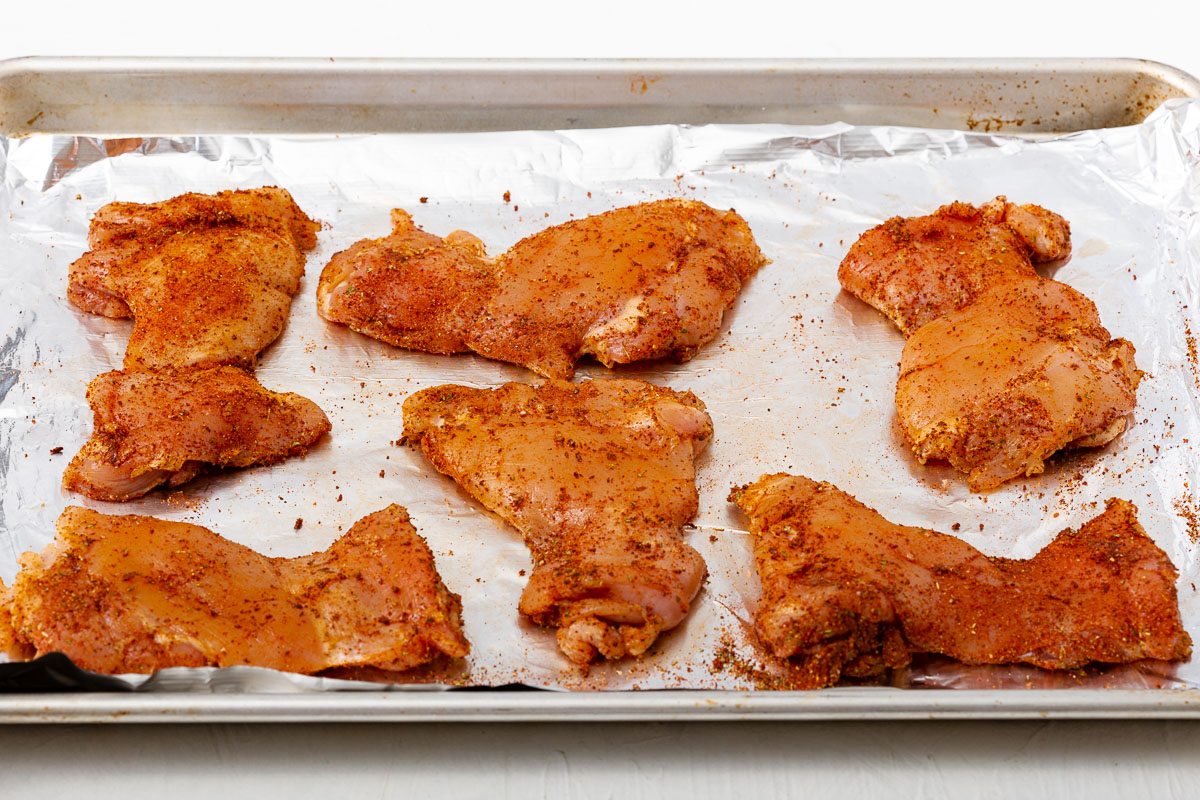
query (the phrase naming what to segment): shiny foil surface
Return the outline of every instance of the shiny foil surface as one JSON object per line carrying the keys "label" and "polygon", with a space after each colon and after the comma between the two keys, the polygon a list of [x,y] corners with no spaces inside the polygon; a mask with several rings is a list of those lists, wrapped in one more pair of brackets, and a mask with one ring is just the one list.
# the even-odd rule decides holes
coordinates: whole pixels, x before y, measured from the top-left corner
{"label": "shiny foil surface", "polygon": [[[1179,597],[1186,628],[1200,642],[1200,511],[1196,495],[1200,472],[1200,365],[1193,333],[1200,330],[1200,102],[1171,101],[1140,125],[1034,140],[965,132],[839,125],[660,126],[595,130],[247,138],[222,136],[109,139],[46,135],[0,141],[0,578],[11,583],[20,553],[48,545],[59,513],[70,504],[197,523],[271,556],[295,556],[323,549],[359,519],[394,502],[405,506],[434,552],[445,584],[463,598],[465,631],[474,648],[465,662],[405,676],[360,673],[313,679],[256,669],[168,670],[144,682],[146,691],[291,691],[389,688],[396,679],[433,686],[518,684],[561,689],[770,688],[782,670],[756,643],[751,621],[759,590],[744,517],[725,500],[731,488],[778,470],[830,481],[894,522],[955,534],[989,555],[1028,559],[1060,532],[1097,516],[1110,496],[1135,502],[1141,523],[1180,570]],[[397,349],[322,320],[315,312],[316,279],[331,256],[359,240],[388,234],[390,208],[405,208],[421,228],[440,236],[462,228],[480,237],[493,255],[549,225],[667,196],[689,197],[742,214],[770,263],[748,282],[717,337],[687,363],[650,362],[609,370],[587,360],[575,378],[632,377],[696,393],[712,415],[716,438],[698,462],[699,512],[685,535],[708,563],[709,576],[688,617],[641,658],[580,669],[561,656],[553,635],[519,617],[516,604],[532,564],[519,535],[433,469],[419,452],[402,444],[401,402],[413,391],[448,382],[481,387],[539,379],[530,371],[468,355],[440,356]],[[269,467],[220,472],[123,504],[96,502],[61,490],[61,472],[92,431],[85,386],[99,373],[120,367],[131,324],[83,313],[66,302],[68,265],[84,251],[89,218],[110,201],[160,202],[177,194],[262,186],[283,186],[323,228],[282,337],[262,354],[256,377],[270,390],[298,392],[320,404],[333,423],[332,433],[304,456]],[[889,217],[926,214],[951,201],[984,202],[999,194],[1059,212],[1071,222],[1074,255],[1051,274],[1093,299],[1110,334],[1132,341],[1144,377],[1131,427],[1107,447],[1055,456],[1044,474],[973,496],[953,468],[916,463],[898,432],[893,397],[903,336],[883,315],[840,290],[835,269],[859,234]],[[901,687],[1011,688],[1197,686],[1200,663],[1150,663],[1058,673],[1023,666],[969,667],[938,657],[921,657],[891,681]]]}

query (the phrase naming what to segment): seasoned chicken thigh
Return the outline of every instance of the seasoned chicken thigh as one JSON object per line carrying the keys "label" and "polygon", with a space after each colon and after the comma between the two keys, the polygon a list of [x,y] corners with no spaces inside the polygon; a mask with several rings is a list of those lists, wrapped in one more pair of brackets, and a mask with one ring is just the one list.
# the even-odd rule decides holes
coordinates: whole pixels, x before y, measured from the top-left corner
{"label": "seasoned chicken thigh", "polygon": [[269,187],[260,189],[222,192],[215,195],[185,194],[160,203],[146,204],[115,202],[101,208],[92,219],[88,240],[90,250],[70,266],[68,296],[71,302],[85,311],[115,318],[134,317],[134,327],[126,351],[124,368],[135,369],[231,364],[253,367],[258,353],[279,336],[304,270],[304,252],[314,247],[319,225],[304,214],[285,190]]}
{"label": "seasoned chicken thigh", "polygon": [[571,378],[576,360],[589,353],[605,365],[671,356],[684,361],[718,333],[725,310],[732,305],[743,283],[765,262],[745,221],[733,211],[719,212],[700,202],[676,199],[641,204],[558,225],[522,240],[496,259],[487,258],[478,239],[459,230],[442,240],[416,228],[405,212],[393,211],[394,231],[389,237],[361,242],[334,257],[321,275],[317,307],[322,316],[389,343],[440,353],[472,351],[490,358],[520,364],[547,377]]}
{"label": "seasoned chicken thigh", "polygon": [[1066,258],[1070,253],[1069,225],[1061,216],[1034,205],[1017,206],[1000,196],[978,208],[962,201],[941,207],[932,215],[909,218],[895,217],[863,234],[850,249],[839,267],[838,277],[844,289],[886,314],[908,337],[929,321],[973,303],[988,288],[1012,281],[1038,278],[1031,264]]}
{"label": "seasoned chicken thigh", "polygon": [[999,197],[980,208],[957,202],[926,217],[893,219],[864,234],[852,247],[838,271],[843,287],[888,315],[907,334],[896,392],[900,426],[918,461],[945,460],[966,474],[972,491],[986,491],[1013,479],[1043,472],[1045,459],[1065,447],[1101,446],[1121,433],[1135,404],[1139,377],[1132,345],[1124,339],[1111,339],[1091,301],[1067,285],[1038,276],[1031,262],[1063,258],[1070,253],[1069,227],[1061,217],[1037,206],[1016,206]]}
{"label": "seasoned chicken thigh", "polygon": [[152,371],[108,372],[93,379],[86,394],[94,414],[94,434],[70,463],[63,477],[63,487],[99,500],[124,501],[136,498],[164,483],[173,487],[193,478],[207,466],[239,467],[276,462],[302,453],[331,428],[328,418],[313,402],[295,394],[266,391],[252,376],[235,366]]}
{"label": "seasoned chicken thigh", "polygon": [[322,272],[317,291],[318,312],[326,319],[342,322],[354,330],[396,346],[436,353],[469,352],[467,339],[485,298],[494,290],[494,266],[478,239],[459,230],[442,239],[417,228],[410,215],[399,209],[392,211],[393,231],[387,238],[360,241],[347,250],[336,253]]}
{"label": "seasoned chicken thigh", "polygon": [[748,515],[763,592],[755,623],[763,643],[777,656],[798,661],[811,688],[835,684],[841,676],[868,677],[908,663],[912,653],[940,653],[970,664],[1027,663],[1051,669],[1077,668],[1093,662],[1124,663],[1142,659],[1187,660],[1192,642],[1182,627],[1175,588],[1177,573],[1167,556],[1138,525],[1135,506],[1123,500],[1110,499],[1103,513],[1076,530],[1065,530],[1029,561],[987,557],[957,538],[927,530],[896,525],[832,485],[778,473],[733,490],[730,499]]}
{"label": "seasoned chicken thigh", "polygon": [[412,526],[404,509],[394,504],[362,519],[325,551],[291,559],[267,557],[198,526],[141,516],[111,516],[69,506],[59,518],[56,540],[41,554],[27,553],[11,589],[0,588],[0,607],[8,611],[8,624],[0,633],[0,645],[19,658],[27,658],[61,650],[82,668],[105,673],[149,672],[170,667],[252,665],[309,674],[340,666],[368,666],[397,671],[412,668],[438,656],[463,657],[470,649],[461,629],[459,597],[446,589],[438,574],[431,551]]}
{"label": "seasoned chicken thigh", "polygon": [[404,400],[404,434],[420,448],[438,470],[450,476],[475,498],[522,532],[534,558],[534,569],[520,601],[520,611],[538,624],[558,627],[558,643],[569,660],[579,663],[643,654],[661,631],[675,627],[685,615],[707,572],[699,554],[682,540],[682,526],[697,512],[693,460],[712,436],[711,422],[701,402],[689,393],[680,393],[632,380],[598,380],[575,385],[555,381],[536,387],[512,382],[492,391],[451,385],[422,390]]}
{"label": "seasoned chicken thigh", "polygon": [[981,294],[977,302],[925,324],[905,342],[896,391],[898,419],[918,461],[945,460],[964,473],[973,492],[992,489],[1013,478],[1042,473],[1045,460],[1064,447],[1099,446],[1112,440],[1126,428],[1126,416],[1134,409],[1140,374],[1135,366],[1133,345],[1123,339],[1111,340],[1089,299],[1063,283],[1036,279],[999,286]]}

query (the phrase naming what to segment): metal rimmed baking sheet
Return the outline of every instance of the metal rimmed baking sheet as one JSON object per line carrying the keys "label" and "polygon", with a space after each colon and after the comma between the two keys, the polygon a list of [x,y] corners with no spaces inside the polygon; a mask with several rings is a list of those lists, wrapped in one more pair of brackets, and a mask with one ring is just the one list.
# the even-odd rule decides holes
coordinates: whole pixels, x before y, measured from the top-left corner
{"label": "metal rimmed baking sheet", "polygon": [[[502,63],[398,65],[363,63],[344,69],[292,63],[222,62],[188,66],[166,62],[119,62],[90,66],[85,62],[46,63],[39,77],[26,61],[0,81],[8,93],[15,84],[4,82],[15,72],[21,74],[18,109],[32,98],[45,105],[34,110],[23,128],[12,131],[23,138],[9,141],[7,165],[21,165],[28,190],[43,197],[51,193],[70,223],[63,232],[55,225],[26,227],[15,240],[20,258],[49,258],[55,269],[62,269],[66,252],[79,249],[79,237],[90,211],[107,199],[103,191],[67,192],[83,170],[106,170],[119,159],[133,171],[97,184],[122,191],[123,199],[161,199],[153,194],[170,193],[181,175],[156,180],[153,175],[155,159],[191,154],[221,167],[217,172],[200,173],[213,186],[277,178],[280,160],[294,164],[316,153],[333,165],[326,173],[308,174],[298,192],[307,208],[314,205],[340,239],[327,242],[329,252],[360,235],[381,235],[377,228],[391,203],[412,202],[416,185],[366,186],[363,167],[353,174],[335,165],[342,155],[369,163],[385,154],[388,134],[435,135],[446,132],[485,134],[520,125],[525,129],[545,127],[577,132],[541,134],[551,150],[565,146],[592,153],[611,135],[594,128],[642,123],[643,129],[631,133],[630,146],[638,152],[660,153],[665,144],[697,154],[673,189],[726,205],[736,204],[754,217],[755,230],[768,231],[771,203],[740,202],[748,185],[764,179],[769,166],[792,151],[810,153],[819,162],[844,154],[860,156],[862,160],[896,158],[915,163],[929,153],[935,158],[1010,158],[1019,167],[1020,153],[1052,152],[1054,144],[1042,152],[990,134],[979,120],[994,119],[995,126],[1046,133],[1041,115],[1017,125],[1004,108],[954,100],[954,92],[990,73],[988,65],[937,65],[922,79],[918,63],[796,63],[773,67],[763,64],[676,64],[649,62],[643,64],[591,62],[556,64]],[[348,692],[288,695],[286,700],[248,690],[214,700],[204,695],[150,694],[91,697],[63,694],[45,698],[43,716],[27,713],[33,698],[0,697],[0,711],[9,720],[119,717],[225,719],[245,712],[245,718],[354,718],[361,708],[386,709],[377,718],[396,719],[436,718],[493,719],[539,718],[543,715],[566,714],[573,718],[646,718],[677,715],[700,719],[745,715],[787,718],[854,716],[996,715],[1003,716],[1042,713],[1089,715],[1102,708],[1113,714],[1189,714],[1194,701],[1191,690],[1149,691],[1082,689],[1058,692],[956,691],[951,698],[944,692],[877,689],[840,689],[827,693],[692,692],[584,693],[563,696],[526,692],[474,691],[467,693],[381,692],[363,696]],[[632,203],[648,190],[605,182],[603,163],[582,159],[588,174],[568,187],[539,188],[537,179],[520,185],[516,194],[526,211],[501,209],[499,183],[521,181],[520,168],[467,185],[448,184],[443,193],[424,188],[435,200],[422,222],[442,235],[452,226],[474,229],[494,250],[542,224],[541,213],[563,215],[563,194],[573,213],[591,213],[626,197]],[[308,335],[312,285],[321,262],[320,257],[312,259],[304,296],[297,300],[290,329],[302,338],[281,341],[265,358],[262,374],[282,388],[322,393],[326,408],[350,405],[355,386],[353,365],[338,376],[340,383],[321,389],[319,380],[299,377],[286,364],[288,358],[312,360],[315,374],[320,357],[312,357],[313,348],[327,346],[326,333]],[[1154,82],[1154,101],[1170,95],[1194,93],[1186,77],[1155,66],[1143,78],[1131,78],[1140,62],[1103,62],[1094,64],[1093,85],[1100,87],[1125,86],[1122,101],[1102,92],[1079,106],[1113,111],[1102,119],[1122,125],[1139,120],[1151,103],[1139,104],[1130,99]],[[809,229],[800,224],[766,233],[776,265],[815,264],[833,259],[834,240],[810,242],[799,251],[789,251],[797,238],[826,239],[833,229],[822,231],[816,222],[824,213],[822,197],[809,196],[803,213]],[[895,345],[895,337],[868,312],[859,315],[851,304],[837,304],[835,288],[823,287],[826,297],[814,315],[810,306],[800,310],[810,329],[784,322],[790,341],[811,345],[819,343],[821,322],[838,317],[844,323],[871,327],[870,340],[884,347]],[[45,319],[60,318],[63,325],[83,324],[100,360],[117,358],[124,344],[120,326],[80,319],[59,307],[61,299],[51,291],[40,294]],[[1073,62],[1040,72],[1032,66],[1012,64],[994,69],[1015,87],[1040,87],[1054,76],[1071,75],[1058,89],[1080,95],[1087,82],[1087,62]],[[976,128],[976,134],[962,150],[963,134],[913,131],[868,125],[851,128],[845,126],[795,127],[814,120],[828,122],[842,114],[879,115],[882,122],[934,125],[942,120],[947,108],[955,108],[952,127]],[[387,114],[345,114],[352,107],[329,102],[361,92],[381,91],[380,86],[407,87],[422,100],[412,106],[399,102],[378,104]],[[67,372],[66,383],[44,382],[64,404],[74,403],[69,434],[77,438],[86,433],[78,405],[86,379],[98,369],[86,365],[74,376],[67,360],[59,367]],[[486,374],[412,353],[407,358],[425,364],[447,380],[529,379],[521,370],[488,367]],[[753,474],[728,475],[710,459],[707,491],[710,516],[700,524],[716,533],[728,526],[726,513],[719,509],[722,479],[753,479]],[[909,192],[903,202],[923,208],[942,196],[967,190],[969,181],[959,161],[953,161],[957,177],[919,196]],[[843,235],[900,204],[897,197],[842,215]],[[103,86],[102,102],[53,105],[52,100],[64,81],[93,92]],[[670,380],[687,382],[704,370],[710,385],[720,382],[721,365],[702,360],[670,370]],[[244,105],[234,103],[239,87],[265,77],[275,102],[272,106],[256,105],[252,94]],[[214,510],[212,499],[228,496],[233,484],[216,482],[206,489],[211,516],[200,521],[228,535],[231,529]],[[638,163],[635,157],[628,168],[651,171],[652,193],[672,192],[673,170],[654,172],[656,162]],[[367,354],[358,377],[370,377],[370,358],[393,358],[371,343],[359,343],[350,335],[329,334]],[[1126,220],[1109,220],[1115,225],[1127,224],[1126,238],[1110,233],[1105,242],[1130,241],[1141,226],[1155,226],[1155,216],[1128,215]],[[412,462],[409,477],[426,481],[430,496],[425,517],[449,491],[435,479],[420,476],[419,460]],[[736,319],[726,334],[728,342],[744,351],[756,341]],[[1055,131],[1069,130],[1073,124],[1104,128],[1101,118],[1072,111]],[[823,109],[817,95],[798,100],[795,86],[820,87],[821,72],[831,89]],[[757,293],[744,299],[748,308],[782,287],[768,278],[757,280]],[[718,425],[718,437],[737,428],[732,423],[736,397],[720,402],[726,419]],[[945,106],[921,105],[936,88],[939,77],[949,82],[941,87],[947,100]],[[76,123],[91,112],[95,128],[81,127],[53,132],[58,124]],[[725,180],[709,174],[715,167],[736,171],[741,165],[744,177]],[[847,196],[864,197],[870,181],[864,172],[861,185],[845,196],[828,198],[830,205]],[[863,373],[886,378],[887,358],[866,366]],[[713,583],[713,597],[736,596],[739,587],[729,583],[723,589]],[[764,190],[776,199],[788,190],[786,177]],[[310,488],[324,492],[341,483],[326,475]],[[660,125],[652,130],[645,123],[668,120],[672,114],[692,125]],[[658,367],[626,371],[639,377],[656,379]],[[1140,139],[1135,133],[1117,137],[1123,146],[1136,147]],[[471,504],[451,498],[452,513],[464,514]],[[768,432],[772,421],[765,415],[748,421]],[[49,148],[44,161],[24,160],[42,146]],[[1076,230],[1098,232],[1105,224],[1095,219]],[[892,117],[880,109],[881,97],[893,97]],[[855,95],[847,76],[871,86]],[[468,137],[455,140],[480,147],[489,139]],[[1031,90],[1026,111],[1045,100]],[[1020,183],[1027,192],[1035,189],[1032,172]],[[363,138],[344,135],[364,130],[384,135]],[[25,426],[22,440],[33,444],[32,424]],[[650,74],[645,89],[629,76]],[[368,500],[356,508],[360,516],[374,509]],[[382,424],[371,435],[382,441],[388,428]],[[946,523],[954,516],[941,508],[937,522]],[[258,169],[258,162],[268,155],[273,169]],[[1179,369],[1187,369],[1186,356],[1175,354]],[[490,199],[470,194],[482,185],[481,192],[496,194]],[[907,103],[917,83],[920,102]],[[113,511],[151,513],[145,508],[122,508]],[[286,549],[290,545],[279,536],[271,545]],[[594,189],[597,196],[588,204],[582,193]],[[514,553],[513,572],[519,566],[520,546]],[[130,101],[133,94],[148,99],[144,105]],[[121,84],[131,96],[112,95]],[[326,127],[336,119],[343,119],[344,128]],[[1071,507],[1072,523],[1078,522],[1079,508]],[[122,107],[129,109],[127,117],[112,116]],[[304,86],[311,102],[305,117]],[[590,80],[596,88],[594,96],[584,90]],[[755,397],[746,407],[758,414]],[[1073,188],[1082,195],[1092,183]],[[0,125],[7,125],[12,116],[0,116]],[[433,98],[441,98],[441,112],[433,105]],[[391,438],[400,436],[398,418]],[[744,324],[750,311],[737,313]],[[279,133],[304,136],[272,138]],[[584,370],[599,378],[602,370]],[[348,459],[348,450],[332,460]],[[1152,204],[1145,198],[1136,198],[1143,206]],[[46,427],[37,433],[39,447]],[[779,465],[802,471],[802,465]],[[778,82],[782,72],[791,83]],[[733,181],[732,190],[718,186]],[[1106,317],[1109,326],[1125,332]],[[86,709],[108,708],[100,714]],[[172,704],[186,696],[188,703]],[[985,520],[992,517],[976,508]],[[848,412],[830,412],[839,418]],[[1061,95],[1055,102],[1064,109]],[[605,157],[621,151],[615,147]]]}

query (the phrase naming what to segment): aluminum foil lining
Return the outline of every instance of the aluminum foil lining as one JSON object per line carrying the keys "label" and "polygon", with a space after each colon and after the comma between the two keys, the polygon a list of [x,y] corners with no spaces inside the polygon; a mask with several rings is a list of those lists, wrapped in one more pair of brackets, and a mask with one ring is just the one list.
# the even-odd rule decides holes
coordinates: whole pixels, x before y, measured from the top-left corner
{"label": "aluminum foil lining", "polygon": [[[324,548],[358,519],[393,502],[403,504],[433,549],[446,584],[463,597],[465,628],[474,649],[463,665],[413,678],[447,686],[521,684],[549,688],[750,688],[768,686],[778,667],[757,646],[750,623],[759,591],[745,521],[726,500],[730,487],[781,469],[832,482],[897,523],[951,531],[987,554],[1030,558],[1060,530],[1098,515],[1109,496],[1132,500],[1146,529],[1180,569],[1179,600],[1187,630],[1200,642],[1200,510],[1197,506],[1200,370],[1193,331],[1200,331],[1200,102],[1170,101],[1140,125],[1032,141],[996,135],[886,127],[757,125],[661,126],[593,130],[245,138],[224,136],[110,139],[54,135],[0,140],[0,242],[0,578],[13,579],[19,553],[49,544],[59,512],[69,504],[197,523],[272,556],[293,556]],[[438,356],[396,349],[321,320],[314,311],[316,278],[331,255],[362,238],[385,235],[391,207],[406,208],[422,228],[441,236],[460,228],[480,236],[493,254],[549,225],[641,201],[683,196],[742,213],[771,262],[749,281],[717,338],[687,364],[649,363],[612,370],[584,363],[577,378],[635,377],[698,394],[712,414],[716,439],[697,465],[701,508],[687,537],[708,562],[710,575],[688,618],[642,658],[580,670],[561,657],[552,632],[530,625],[515,610],[531,561],[519,535],[434,471],[418,452],[401,445],[401,402],[412,391],[447,382],[481,386],[536,379],[529,371],[471,356]],[[285,331],[263,355],[257,377],[270,389],[298,392],[316,401],[332,419],[333,433],[307,455],[271,467],[219,473],[123,505],[94,502],[60,489],[61,472],[92,431],[84,390],[93,376],[120,366],[131,323],[84,314],[66,302],[67,265],[83,252],[90,215],[108,201],[159,201],[184,192],[263,186],[285,186],[305,211],[325,223]],[[1052,275],[1090,296],[1111,333],[1133,342],[1144,378],[1132,427],[1107,447],[1055,457],[1045,474],[975,496],[951,468],[916,464],[899,435],[892,398],[903,337],[882,315],[840,290],[835,268],[857,235],[890,216],[925,214],[952,200],[983,202],[999,194],[1056,210],[1071,222],[1075,254]],[[907,687],[1197,686],[1200,661],[1053,673],[1022,666],[967,667],[945,659],[921,658],[892,682]],[[244,669],[165,671],[141,685],[168,691],[321,691],[384,686]]]}

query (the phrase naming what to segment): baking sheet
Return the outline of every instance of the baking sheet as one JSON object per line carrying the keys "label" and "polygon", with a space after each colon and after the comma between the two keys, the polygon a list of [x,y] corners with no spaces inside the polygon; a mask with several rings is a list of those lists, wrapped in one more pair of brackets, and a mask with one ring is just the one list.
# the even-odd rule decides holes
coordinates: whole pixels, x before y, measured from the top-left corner
{"label": "baking sheet", "polygon": [[[465,627],[475,649],[463,665],[419,678],[457,685],[522,684],[552,688],[749,688],[774,686],[779,669],[758,651],[748,625],[758,593],[744,522],[724,500],[731,486],[780,469],[831,481],[899,523],[951,530],[988,554],[1029,558],[1063,528],[1085,522],[1113,495],[1136,502],[1142,523],[1181,570],[1180,599],[1186,627],[1197,637],[1197,456],[1196,266],[1200,263],[1199,197],[1200,103],[1173,100],[1140,125],[1033,142],[991,135],[885,127],[756,125],[664,126],[579,131],[352,136],[105,139],[64,136],[0,139],[5,270],[0,292],[0,577],[11,580],[20,551],[44,547],[63,506],[74,504],[198,523],[271,555],[292,556],[323,548],[361,517],[395,501],[407,507],[434,551],[446,585],[463,596]],[[677,195],[740,211],[772,263],[749,282],[719,337],[688,364],[651,363],[613,371],[697,393],[713,414],[716,441],[699,462],[700,511],[687,538],[707,560],[711,574],[689,617],[644,658],[581,670],[560,657],[552,633],[524,623],[514,611],[530,562],[519,536],[429,467],[417,452],[394,444],[401,434],[400,403],[412,391],[446,382],[483,386],[535,377],[525,370],[469,356],[437,356],[398,350],[322,321],[315,313],[315,282],[328,256],[361,238],[385,235],[390,207],[406,207],[423,228],[442,236],[459,227],[477,234],[494,254],[547,225],[633,203]],[[104,504],[64,494],[58,485],[62,469],[92,430],[83,391],[91,377],[120,365],[130,324],[80,313],[65,301],[67,265],[85,248],[87,220],[109,200],[156,201],[180,192],[284,185],[310,215],[326,223],[283,337],[264,353],[257,376],[270,389],[299,392],[319,403],[335,425],[331,436],[305,457],[267,468],[217,474],[129,504]],[[1106,448],[1058,457],[1044,475],[973,497],[952,469],[916,465],[899,438],[891,398],[903,338],[883,316],[839,291],[835,267],[858,234],[890,215],[926,213],[955,198],[980,203],[999,193],[1054,209],[1071,220],[1076,254],[1053,274],[1093,298],[1109,331],[1134,342],[1144,379],[1133,427]],[[1030,686],[1145,687],[1196,686],[1197,667],[1154,664],[1060,674],[1021,667],[972,668],[928,658],[895,678],[896,685],[984,688]],[[231,671],[175,671],[157,685],[255,689]],[[326,689],[343,685],[272,673],[290,687]],[[611,374],[592,363],[581,368],[580,379]]]}

